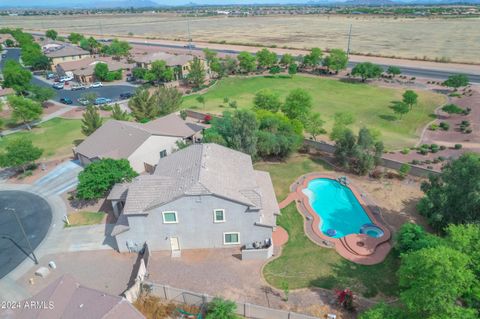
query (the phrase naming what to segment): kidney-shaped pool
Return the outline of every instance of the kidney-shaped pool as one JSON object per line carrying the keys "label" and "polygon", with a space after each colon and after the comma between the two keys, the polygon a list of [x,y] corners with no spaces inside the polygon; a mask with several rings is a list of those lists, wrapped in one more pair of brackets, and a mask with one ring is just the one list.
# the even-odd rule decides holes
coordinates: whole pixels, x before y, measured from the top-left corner
{"label": "kidney-shaped pool", "polygon": [[367,234],[368,236],[378,238],[383,236],[383,230],[375,225],[363,208],[350,188],[336,180],[327,178],[318,178],[310,181],[307,188],[303,189],[304,194],[308,197],[310,206],[319,217],[321,221],[319,225],[320,231],[327,236],[334,238],[340,238],[352,234]]}

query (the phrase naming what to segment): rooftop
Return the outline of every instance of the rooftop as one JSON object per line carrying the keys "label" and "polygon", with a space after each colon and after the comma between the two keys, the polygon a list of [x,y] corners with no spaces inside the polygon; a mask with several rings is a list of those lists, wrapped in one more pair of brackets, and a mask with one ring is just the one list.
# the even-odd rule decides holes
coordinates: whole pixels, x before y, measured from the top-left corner
{"label": "rooftop", "polygon": [[165,61],[168,66],[181,66],[186,64],[193,60],[194,56],[182,54],[176,55],[163,52],[153,52],[155,53],[143,54],[139,54],[135,55],[134,59],[136,62],[149,64],[155,61],[161,60]]}
{"label": "rooftop", "polygon": [[79,47],[67,44],[63,44],[63,45],[53,47],[44,51],[44,53],[47,57],[52,58],[64,57],[82,55],[88,55],[91,53],[85,50],[84,50]]}

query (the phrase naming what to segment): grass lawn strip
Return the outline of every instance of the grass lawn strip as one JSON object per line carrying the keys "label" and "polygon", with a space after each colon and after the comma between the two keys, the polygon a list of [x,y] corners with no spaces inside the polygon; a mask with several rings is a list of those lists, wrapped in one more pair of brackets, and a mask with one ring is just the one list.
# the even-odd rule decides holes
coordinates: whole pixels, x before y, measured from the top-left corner
{"label": "grass lawn strip", "polygon": [[297,75],[292,78],[275,77],[231,77],[220,80],[216,86],[204,94],[206,100],[205,107],[196,101],[196,95],[187,96],[183,102],[183,108],[195,108],[201,111],[220,113],[225,110],[233,110],[224,101],[224,97],[237,101],[239,108],[252,108],[255,93],[262,89],[268,88],[277,93],[284,99],[290,91],[296,88],[302,88],[308,91],[313,97],[313,111],[320,113],[326,122],[325,127],[329,132],[333,124],[333,117],[336,112],[352,112],[357,119],[352,128],[357,129],[363,126],[380,130],[385,144],[390,149],[396,149],[406,146],[413,146],[419,137],[422,129],[431,119],[435,108],[444,103],[446,99],[442,95],[420,90],[415,90],[419,95],[419,103],[399,121],[390,108],[391,102],[401,100],[404,89],[385,88],[361,83],[348,83],[333,79]]}
{"label": "grass lawn strip", "polygon": [[78,212],[69,214],[68,217],[70,223],[67,227],[83,226],[87,225],[91,225],[100,224],[103,220],[106,215],[104,212],[88,212],[84,211],[86,212]]}

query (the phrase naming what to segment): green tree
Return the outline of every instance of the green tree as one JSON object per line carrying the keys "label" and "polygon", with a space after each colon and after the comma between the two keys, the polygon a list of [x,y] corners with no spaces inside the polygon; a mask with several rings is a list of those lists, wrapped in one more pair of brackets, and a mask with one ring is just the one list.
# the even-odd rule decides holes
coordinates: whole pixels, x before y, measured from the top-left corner
{"label": "green tree", "polygon": [[78,43],[85,38],[84,37],[82,34],[72,32],[68,37],[68,39],[71,43],[75,44],[79,44]]}
{"label": "green tree", "polygon": [[418,94],[411,90],[407,90],[402,94],[403,99],[402,101],[409,106],[410,110],[412,109],[415,104],[417,104],[418,100]]}
{"label": "green tree", "polygon": [[258,156],[264,159],[272,158],[279,159],[284,159],[294,152],[298,150],[302,143],[303,139],[302,130],[303,128],[301,123],[297,120],[291,120],[281,113],[274,113],[264,110],[260,110],[256,112],[259,125],[257,135],[257,156]]}
{"label": "green tree", "polygon": [[290,91],[285,101],[281,107],[282,112],[290,119],[297,119],[303,122],[305,121],[307,116],[312,108],[312,98],[310,94],[306,90],[299,88]]}
{"label": "green tree", "polygon": [[280,96],[276,93],[269,89],[262,89],[256,93],[254,99],[254,108],[259,109],[267,110],[272,112],[276,112],[280,109],[281,105]]}
{"label": "green tree", "polygon": [[295,63],[295,61],[294,57],[290,54],[287,53],[287,54],[282,55],[282,56],[279,63],[283,66],[286,67],[292,64],[293,63]]}
{"label": "green tree", "polygon": [[211,66],[212,62],[216,61],[218,60],[217,55],[219,54],[215,51],[208,48],[204,48],[203,51],[205,58],[206,61],[209,66]]}
{"label": "green tree", "polygon": [[355,122],[355,118],[353,114],[349,112],[337,112],[334,116],[334,124],[330,135],[330,139],[334,141],[341,137],[342,137],[343,133],[348,127],[350,125],[354,123]]}
{"label": "green tree", "polygon": [[207,312],[206,319],[237,319],[236,310],[237,307],[235,302],[216,297],[208,304],[207,308]]}
{"label": "green tree", "polygon": [[387,69],[387,74],[389,74],[393,76],[394,77],[401,74],[401,69],[399,67],[395,66],[389,66]]}
{"label": "green tree", "polygon": [[257,52],[256,54],[256,58],[258,63],[258,67],[264,69],[268,69],[275,65],[277,62],[277,56],[275,52],[270,52],[267,48],[263,48],[263,49]]}
{"label": "green tree", "polygon": [[449,114],[463,114],[464,112],[464,110],[462,108],[455,104],[448,104],[442,107],[442,111],[443,111]]}
{"label": "green tree", "polygon": [[50,29],[46,31],[45,35],[48,39],[49,38],[53,40],[56,40],[58,36],[58,32],[52,29]]}
{"label": "green tree", "polygon": [[144,68],[138,67],[136,67],[132,69],[132,74],[135,79],[144,79],[145,77],[148,72],[148,70]]}
{"label": "green tree", "polygon": [[420,213],[426,217],[433,228],[439,231],[449,224],[457,224],[476,223],[480,222],[480,185],[478,182],[480,179],[480,155],[473,153],[465,153],[457,159],[450,162],[444,166],[440,175],[436,176],[430,176],[429,181],[422,183],[422,190],[425,194],[418,204],[418,209]]}
{"label": "green tree", "polygon": [[323,54],[322,50],[319,48],[312,48],[309,54],[304,56],[303,59],[303,65],[306,67],[310,67],[315,68],[321,63]]}
{"label": "green tree", "polygon": [[329,51],[329,55],[325,57],[323,61],[323,65],[327,67],[329,70],[333,70],[337,75],[339,71],[347,68],[348,60],[348,56],[346,52],[340,49],[333,49]]}
{"label": "green tree", "polygon": [[32,142],[24,137],[20,137],[9,140],[6,144],[4,152],[0,153],[0,167],[7,167],[20,168],[25,173],[27,168],[40,158],[43,152],[43,150],[33,145]]}
{"label": "green tree", "polygon": [[157,89],[153,95],[156,108],[156,116],[162,116],[170,114],[177,111],[180,107],[182,100],[182,93],[175,88],[169,88],[161,87]]}
{"label": "green tree", "polygon": [[7,47],[14,47],[15,45],[14,41],[11,39],[6,39],[4,43]]}
{"label": "green tree", "polygon": [[187,76],[188,81],[193,84],[193,86],[197,88],[201,87],[204,83],[205,81],[206,73],[202,60],[197,57],[193,57],[195,58],[190,62],[189,72]]}
{"label": "green tree", "polygon": [[394,112],[394,113],[398,115],[401,120],[402,118],[402,117],[410,111],[410,109],[409,105],[401,101],[395,101],[394,103],[393,101],[390,107]]}
{"label": "green tree", "polygon": [[43,54],[39,54],[31,58],[31,61],[29,65],[30,65],[33,70],[48,70],[50,67],[50,59],[44,55]]}
{"label": "green tree", "polygon": [[[169,82],[173,80],[174,76],[173,70],[169,67],[167,65],[165,61],[161,60],[157,60],[157,61],[152,62],[150,70],[147,71],[143,76],[146,80],[154,82]],[[143,71],[138,71],[144,69],[140,69],[135,72],[139,73],[139,72],[143,73]]]}
{"label": "green tree", "polygon": [[469,85],[469,81],[468,76],[467,76],[463,74],[457,74],[453,75],[450,75],[447,80],[443,82],[444,85],[452,88],[457,89],[460,87],[461,87]]}
{"label": "green tree", "polygon": [[107,64],[105,63],[97,63],[94,68],[94,74],[97,79],[101,81],[105,81],[108,77],[109,72],[110,72]]}
{"label": "green tree", "polygon": [[237,59],[239,63],[239,67],[241,72],[244,73],[249,73],[255,71],[256,67],[256,60],[255,56],[248,52],[244,51],[238,54]]}
{"label": "green tree", "polygon": [[12,95],[8,97],[8,103],[12,111],[11,117],[15,121],[20,121],[26,126],[28,130],[32,130],[31,129],[29,122],[40,119],[43,112],[43,108],[41,107],[40,103],[24,97]]}
{"label": "green tree", "polygon": [[36,101],[40,103],[42,103],[48,100],[52,99],[56,96],[55,92],[52,88],[48,87],[43,87],[36,85],[31,85],[29,89],[29,91],[31,94],[31,98]]}
{"label": "green tree", "polygon": [[91,37],[87,38],[89,39],[85,38],[81,39],[79,44],[81,48],[92,53],[98,53],[99,49],[102,47],[101,43],[96,40],[95,38]]}
{"label": "green tree", "polygon": [[141,121],[154,119],[158,114],[158,109],[155,96],[149,93],[148,89],[140,89],[135,92],[133,97],[129,99],[128,105],[131,110],[133,115],[137,121]]}
{"label": "green tree", "polygon": [[138,175],[132,168],[128,160],[124,159],[114,160],[116,159],[107,158],[95,161],[88,165],[78,176],[77,196],[78,198],[87,200],[100,198],[104,197],[107,193],[116,183],[129,182]]}
{"label": "green tree", "polygon": [[118,103],[115,103],[112,108],[112,118],[116,120],[123,121],[128,121],[129,119],[129,115],[127,111],[122,110],[122,109]]}
{"label": "green tree", "polygon": [[400,167],[398,171],[400,176],[400,178],[404,179],[409,173],[411,169],[411,166],[409,164],[405,163],[403,163]]}
{"label": "green tree", "polygon": [[131,48],[130,44],[129,43],[125,41],[121,41],[117,39],[114,39],[111,43],[111,44],[102,48],[102,51],[106,54],[110,55],[117,59],[120,59],[121,57],[125,57],[129,55]]}
{"label": "green tree", "polygon": [[321,117],[322,116],[318,113],[316,112],[308,115],[304,124],[305,128],[305,131],[311,135],[314,140],[316,140],[317,136],[325,132],[326,131],[322,128],[325,122]]}
{"label": "green tree", "polygon": [[15,91],[20,92],[26,91],[30,85],[30,81],[32,77],[32,73],[24,68],[17,62],[13,60],[6,60],[4,64],[3,73],[3,86],[9,88],[13,88]]}
{"label": "green tree", "polygon": [[257,151],[257,138],[258,126],[257,119],[254,113],[248,110],[236,110],[233,112],[223,111],[223,117],[213,119],[211,128],[205,130],[204,138],[204,142],[209,143],[218,143],[253,156]]}
{"label": "green tree", "polygon": [[289,65],[288,70],[289,75],[293,76],[293,75],[297,74],[298,67],[296,63],[293,63]]}
{"label": "green tree", "polygon": [[410,314],[412,318],[475,318],[475,311],[471,309],[462,308],[457,302],[461,296],[471,289],[474,279],[472,271],[468,269],[469,257],[462,253],[446,246],[441,245],[437,247],[421,249],[410,253],[403,256],[398,274],[401,289],[400,298],[403,303]]}
{"label": "green tree", "polygon": [[335,150],[334,155],[337,162],[344,168],[349,169],[351,164],[351,159],[357,157],[357,146],[356,144],[357,140],[354,134],[350,129],[346,128],[342,133],[335,141]]}
{"label": "green tree", "polygon": [[438,237],[430,234],[426,232],[422,226],[416,224],[410,223],[404,223],[401,227],[397,233],[395,239],[395,247],[398,252],[402,254],[417,251],[424,248],[431,248],[436,247],[441,244],[441,239]]}
{"label": "green tree", "polygon": [[95,107],[91,105],[87,106],[86,110],[83,114],[81,130],[84,135],[88,136],[95,132],[98,128],[102,126],[102,119],[96,107]]}
{"label": "green tree", "polygon": [[370,62],[365,62],[357,64],[352,70],[351,73],[354,76],[360,76],[362,80],[362,82],[364,82],[368,79],[378,78],[382,73],[383,69],[379,66]]}

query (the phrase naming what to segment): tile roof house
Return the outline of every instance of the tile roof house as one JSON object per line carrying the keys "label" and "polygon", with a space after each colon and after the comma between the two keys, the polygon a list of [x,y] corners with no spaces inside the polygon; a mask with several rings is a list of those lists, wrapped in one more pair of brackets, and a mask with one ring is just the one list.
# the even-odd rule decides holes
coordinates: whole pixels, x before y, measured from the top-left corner
{"label": "tile roof house", "polygon": [[120,70],[125,71],[129,71],[135,67],[135,64],[126,62],[122,60],[118,61],[110,57],[89,57],[84,59],[80,60],[65,62],[60,63],[56,65],[56,70],[58,74],[63,75],[67,72],[72,72],[75,78],[79,82],[86,83],[90,83],[95,81],[94,72],[96,64],[100,63],[104,63],[108,65],[109,71],[116,71]]}
{"label": "tile roof house", "polygon": [[51,60],[52,70],[55,70],[57,64],[64,62],[73,61],[77,61],[91,56],[90,52],[82,49],[77,46],[65,43],[57,44],[59,43],[52,43],[45,47],[44,54]]}
{"label": "tile roof house", "polygon": [[[86,319],[145,319],[145,317],[137,310],[123,297],[110,295],[100,291],[86,287],[80,284],[70,275],[64,275],[55,281],[31,298],[20,302],[22,306],[18,310],[5,311],[6,318],[17,319]],[[0,318],[4,317],[0,312]]]}
{"label": "tile roof house", "polygon": [[128,159],[133,169],[140,173],[145,171],[149,172],[153,171],[155,165],[160,158],[168,155],[177,149],[176,141],[194,140],[204,128],[202,126],[184,121],[177,114],[171,114],[166,116],[156,119],[144,124],[133,122],[110,120],[104,124],[75,148],[73,150],[75,155],[84,166],[94,161],[104,158],[122,159]]}
{"label": "tile roof house", "polygon": [[146,242],[151,250],[166,250],[195,249],[232,247],[271,242],[272,233],[276,225],[276,217],[280,212],[269,173],[255,170],[249,155],[215,144],[196,144],[178,151],[167,157],[160,159],[153,175],[142,175],[130,182],[115,185],[108,197],[116,211],[123,209],[111,234],[116,238],[118,249],[122,252],[141,247]]}

